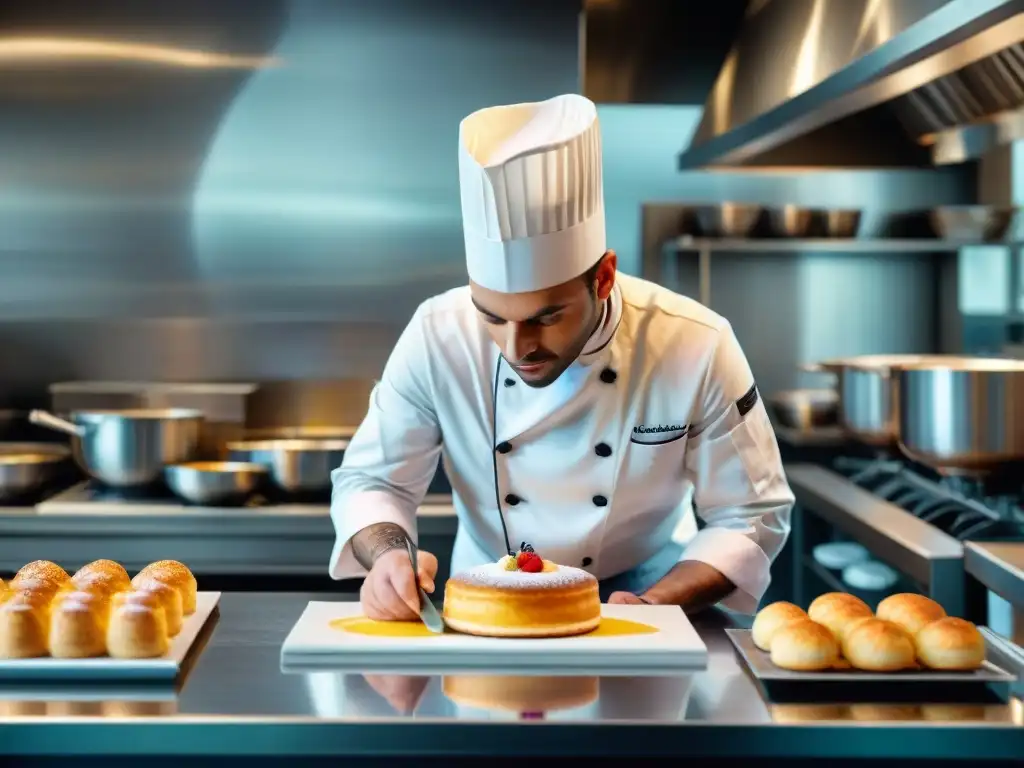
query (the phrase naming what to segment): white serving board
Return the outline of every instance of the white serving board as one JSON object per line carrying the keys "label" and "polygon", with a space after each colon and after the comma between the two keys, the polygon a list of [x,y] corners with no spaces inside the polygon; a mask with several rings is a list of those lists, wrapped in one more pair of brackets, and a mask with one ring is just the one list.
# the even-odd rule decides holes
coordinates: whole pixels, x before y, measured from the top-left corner
{"label": "white serving board", "polygon": [[310,602],[282,645],[281,664],[284,671],[305,671],[325,668],[385,672],[434,672],[484,670],[494,673],[523,674],[565,674],[598,673],[604,675],[676,675],[683,671],[701,670],[707,667],[707,648],[681,609],[673,606],[602,605],[602,616],[634,621],[654,626],[660,631],[651,634],[616,636],[580,636],[542,639],[486,638],[452,632],[422,637],[385,637],[361,635],[330,627],[331,620],[361,616],[361,606],[355,602]]}
{"label": "white serving board", "polygon": [[25,659],[0,659],[0,684],[33,682],[86,683],[132,682],[163,683],[174,681],[178,676],[181,666],[204,626],[218,605],[221,592],[199,592],[197,598],[196,612],[185,618],[181,631],[172,639],[168,653],[162,657],[147,659],[115,659],[108,657],[80,659],[56,659],[48,657]]}

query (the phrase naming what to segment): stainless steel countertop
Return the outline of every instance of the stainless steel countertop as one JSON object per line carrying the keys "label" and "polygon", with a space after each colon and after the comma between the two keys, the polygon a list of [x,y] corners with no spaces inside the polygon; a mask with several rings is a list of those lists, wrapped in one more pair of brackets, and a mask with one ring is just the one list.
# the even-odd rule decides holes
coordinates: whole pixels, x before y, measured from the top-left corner
{"label": "stainless steel countertop", "polygon": [[[113,559],[132,569],[166,557],[183,560],[198,572],[207,574],[260,573],[316,576],[325,574],[335,536],[327,505],[296,504],[251,508],[222,509],[125,502],[82,504],[41,514],[32,508],[0,507],[0,572],[16,572],[27,560],[51,559],[73,569],[99,558]],[[457,517],[449,496],[426,498],[417,515],[419,534],[427,549],[448,552],[457,529]]]}
{"label": "stainless steel countertop", "polygon": [[[157,690],[95,694],[92,700],[69,701],[69,695],[54,691],[0,692],[0,750],[7,754],[146,754],[326,756],[383,755],[473,756],[538,754],[565,755],[669,755],[741,757],[853,757],[1007,759],[1024,754],[1024,705],[1015,698],[1007,704],[767,704],[738,661],[722,629],[734,623],[723,614],[711,613],[694,621],[709,650],[708,670],[688,676],[656,678],[600,678],[597,700],[525,721],[518,712],[461,705],[445,695],[445,680],[438,677],[361,676],[332,673],[285,674],[279,670],[280,645],[309,599],[325,599],[324,594],[224,594],[217,624],[207,631],[206,646],[196,658],[178,694]],[[587,682],[569,678],[557,685],[560,695]],[[541,694],[532,709],[545,709]]]}
{"label": "stainless steel countertop", "polygon": [[965,570],[977,579],[990,590],[1020,609],[1024,609],[1024,542],[967,542],[964,547]]}

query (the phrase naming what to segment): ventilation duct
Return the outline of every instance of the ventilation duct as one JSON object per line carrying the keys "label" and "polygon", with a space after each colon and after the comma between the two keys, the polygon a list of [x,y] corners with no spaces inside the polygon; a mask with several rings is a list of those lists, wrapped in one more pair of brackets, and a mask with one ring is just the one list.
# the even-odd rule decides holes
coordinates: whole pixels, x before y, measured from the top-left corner
{"label": "ventilation duct", "polygon": [[691,146],[679,156],[680,169],[708,166],[820,165],[836,166],[949,164],[977,158],[995,146],[1024,136],[1024,0],[766,0],[749,5],[744,25],[717,78]]}

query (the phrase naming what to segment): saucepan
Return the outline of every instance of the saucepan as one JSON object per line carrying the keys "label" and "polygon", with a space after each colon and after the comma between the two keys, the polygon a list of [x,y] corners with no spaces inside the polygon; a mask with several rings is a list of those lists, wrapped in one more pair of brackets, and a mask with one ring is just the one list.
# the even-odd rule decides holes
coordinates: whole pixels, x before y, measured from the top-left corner
{"label": "saucepan", "polygon": [[192,462],[172,465],[165,468],[164,476],[168,486],[175,494],[189,502],[206,505],[234,505],[243,503],[258,487],[267,474],[267,468],[260,464],[235,462],[206,461],[208,462]]}
{"label": "saucepan", "polygon": [[897,372],[899,399],[899,448],[907,457],[949,475],[985,475],[1006,465],[1024,463],[1024,361],[998,358],[950,357],[943,359],[928,359],[902,364]]}
{"label": "saucepan", "polygon": [[267,468],[272,483],[281,490],[290,493],[313,493],[330,491],[331,485],[330,473],[339,466],[349,443],[349,439],[285,439],[252,440],[231,442],[227,444],[230,460],[260,464]]}
{"label": "saucepan", "polygon": [[898,385],[894,373],[901,365],[948,360],[948,356],[926,355],[865,355],[801,366],[804,371],[832,373],[837,377],[839,403],[838,421],[845,433],[858,442],[884,450],[896,447],[899,431],[899,406]]}
{"label": "saucepan", "polygon": [[4,502],[22,497],[39,489],[56,477],[63,463],[70,458],[71,452],[67,447],[58,444],[38,443],[0,443],[0,502]]}
{"label": "saucepan", "polygon": [[119,487],[131,487],[147,485],[160,479],[165,466],[194,459],[198,448],[203,416],[200,411],[188,409],[129,409],[121,410],[73,412],[70,422],[43,411],[31,411],[30,422],[72,435],[72,449],[74,457],[84,471],[104,484]]}

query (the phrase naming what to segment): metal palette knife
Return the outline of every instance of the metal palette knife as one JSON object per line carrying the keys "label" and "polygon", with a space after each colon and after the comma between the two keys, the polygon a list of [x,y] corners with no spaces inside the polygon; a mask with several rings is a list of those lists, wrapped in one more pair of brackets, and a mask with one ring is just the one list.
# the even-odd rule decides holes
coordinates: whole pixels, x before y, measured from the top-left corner
{"label": "metal palette knife", "polygon": [[444,622],[427,595],[418,582],[418,564],[416,547],[407,539],[407,546],[410,556],[413,573],[416,580],[420,601],[420,618],[430,631],[436,633],[443,633],[445,628]]}

